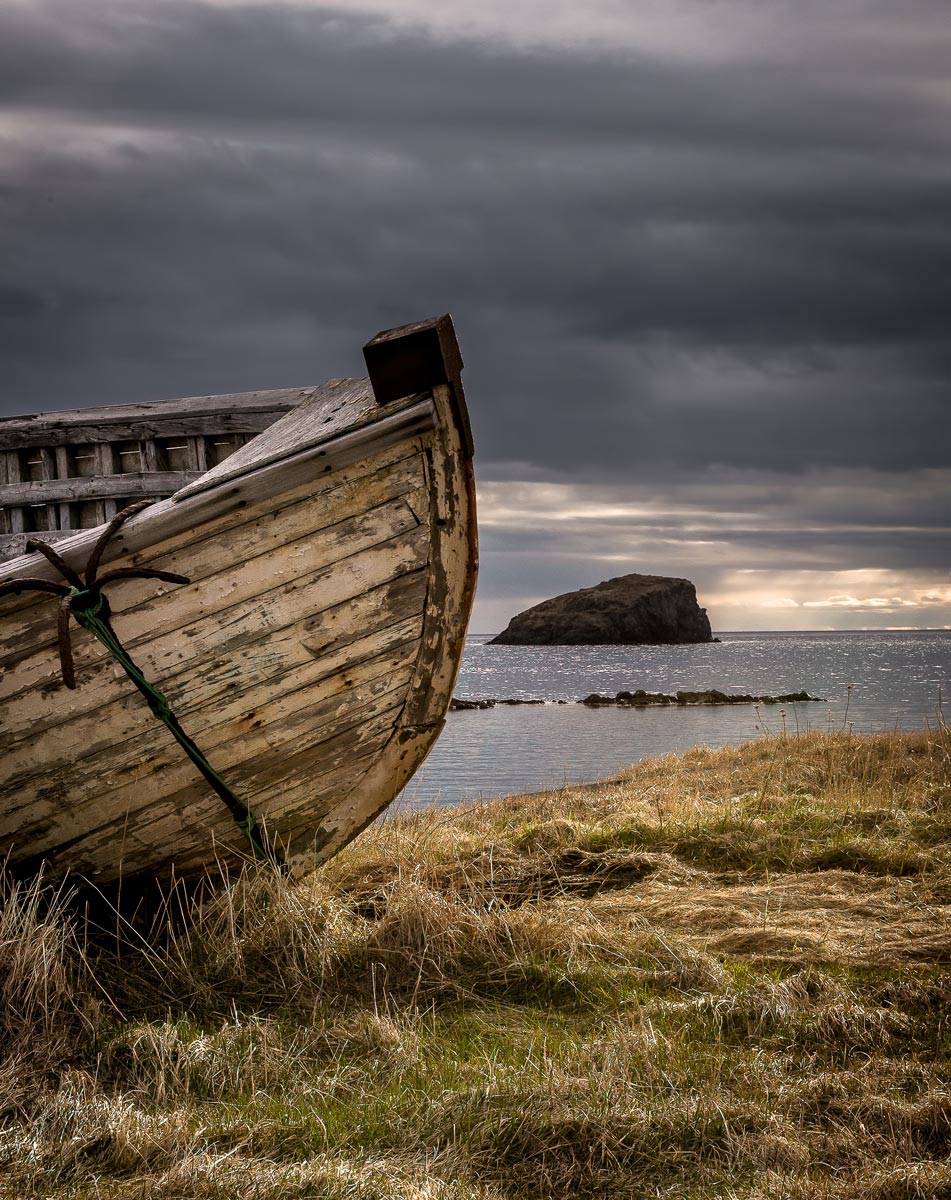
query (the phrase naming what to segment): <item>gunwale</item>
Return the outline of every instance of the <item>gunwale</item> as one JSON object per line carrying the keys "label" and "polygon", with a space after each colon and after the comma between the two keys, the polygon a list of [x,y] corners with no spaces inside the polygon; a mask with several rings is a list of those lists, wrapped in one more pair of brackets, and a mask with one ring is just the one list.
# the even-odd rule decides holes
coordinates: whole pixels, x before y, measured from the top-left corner
{"label": "gunwale", "polygon": [[[379,544],[401,566],[391,578],[369,576],[382,596],[392,583],[405,600],[412,593],[419,612],[406,618],[395,648],[380,652],[378,675],[366,680],[364,714],[358,703],[327,728],[326,779],[335,778],[338,798],[316,815],[308,812],[306,779],[281,793],[284,807],[259,798],[269,792],[266,779],[255,794],[270,836],[289,853],[319,862],[346,844],[397,795],[431,747],[442,728],[459,665],[477,569],[473,470],[459,361],[437,364],[432,385],[380,404],[371,381],[334,380],[310,392],[304,406],[246,445],[240,461],[229,461],[167,500],[160,501],[128,522],[106,556],[108,562],[140,563],[164,543],[182,549],[193,530],[241,527],[242,517],[282,498],[303,493],[315,481],[360,480],[360,470],[377,463],[381,472],[416,461],[425,485],[401,492],[407,513],[404,531]],[[116,875],[198,872],[208,863],[209,847],[185,843],[163,855],[124,856],[111,868],[106,840],[94,854],[76,851],[54,831],[42,837],[43,820],[34,812],[32,844],[17,840],[17,812],[7,789],[6,820],[0,819],[0,851],[6,849],[9,863],[33,869],[43,857],[58,867],[88,871],[101,881]],[[19,625],[29,631],[1,649],[0,672],[14,671],[33,653],[51,659],[52,649],[37,650],[31,623],[49,621],[50,605],[24,595],[0,599],[0,627]],[[303,409],[317,410],[342,390],[359,398],[363,416],[351,424],[336,422],[327,436],[316,436]],[[191,826],[209,820],[219,828],[214,856],[243,857],[248,847],[222,832],[213,794],[197,801],[189,784]],[[46,560],[33,553],[0,565],[0,581],[56,576]],[[86,710],[124,712],[130,723],[115,725],[119,736],[136,729],[135,696],[115,696],[116,684],[108,700],[87,702]],[[99,531],[90,529],[57,543],[57,550],[74,568],[82,565]],[[19,774],[12,776],[18,795],[43,775],[42,764],[31,775],[26,727],[19,730]],[[344,625],[336,660],[345,678],[348,644],[361,640],[346,625],[346,605],[359,600],[360,592],[331,604]],[[309,681],[295,700],[306,725],[308,689],[320,683],[320,669],[307,672],[306,660],[299,665]],[[88,772],[96,770],[81,723],[70,733]],[[54,714],[43,734],[68,731],[80,714]],[[131,585],[126,599],[117,591],[116,613],[134,613],[138,604]],[[281,752],[248,734],[248,746],[262,746],[262,761]],[[148,805],[128,811],[132,820],[145,820]],[[399,558],[399,546],[412,544],[414,522],[416,550]],[[177,767],[167,775],[170,789],[183,777]],[[91,847],[96,840],[88,830],[77,840]],[[108,761],[109,737],[95,751]],[[92,652],[76,655],[82,672]],[[136,748],[130,744],[122,754],[132,762]],[[40,670],[33,688],[46,687]]]}

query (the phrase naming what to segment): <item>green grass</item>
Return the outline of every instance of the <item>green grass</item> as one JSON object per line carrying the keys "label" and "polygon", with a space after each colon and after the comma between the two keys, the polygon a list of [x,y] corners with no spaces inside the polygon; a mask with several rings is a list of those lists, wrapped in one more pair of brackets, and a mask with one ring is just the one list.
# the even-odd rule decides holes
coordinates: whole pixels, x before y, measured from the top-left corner
{"label": "green grass", "polygon": [[277,880],[259,869],[199,896],[178,893],[148,934],[115,916],[111,938],[90,928],[66,892],[7,883],[0,920],[0,1195],[29,1198],[327,1197],[486,1200],[585,1197],[936,1199],[951,1192],[951,737],[942,730],[918,735],[807,734],[646,762],[607,783],[394,819],[372,829],[325,867]]}

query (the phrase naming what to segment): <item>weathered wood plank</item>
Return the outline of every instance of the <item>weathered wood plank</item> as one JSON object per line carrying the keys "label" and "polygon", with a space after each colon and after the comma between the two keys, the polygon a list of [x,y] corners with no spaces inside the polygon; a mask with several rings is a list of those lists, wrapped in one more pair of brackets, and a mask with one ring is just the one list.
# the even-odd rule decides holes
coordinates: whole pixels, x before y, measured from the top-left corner
{"label": "weathered wood plank", "polygon": [[[406,470],[366,481],[363,490],[371,507],[361,512],[353,494],[343,491],[332,496],[325,506],[294,505],[241,525],[208,543],[194,542],[169,555],[158,554],[147,565],[178,572],[193,581],[187,586],[128,580],[110,590],[112,610],[121,621],[121,635],[130,649],[194,619],[198,615],[228,609],[291,580],[311,574],[319,563],[326,568],[396,535],[419,527],[415,513],[406,499],[417,491],[416,464],[409,461]],[[4,626],[4,652],[0,658],[0,700],[31,684],[22,667],[30,660],[34,683],[56,675],[48,653],[55,640],[53,603],[47,601],[8,613]],[[95,640],[77,631],[74,649],[78,667],[106,656]],[[262,579],[265,556],[277,553],[280,558],[274,577]]]}
{"label": "weathered wood plank", "polygon": [[[131,705],[134,712],[137,699],[129,690],[130,685],[119,668],[109,658],[92,687],[82,686],[74,692],[66,691],[58,680],[45,690],[41,688],[14,698],[4,705],[2,716],[6,745],[11,750],[20,737],[34,745],[41,734],[103,707],[103,701]],[[283,610],[276,619],[282,623],[323,611],[364,590],[364,585],[418,568],[426,548],[426,538],[416,533],[372,549],[351,569],[329,569],[316,575],[303,586],[292,586],[282,597]],[[200,653],[195,647],[201,644],[188,639],[191,626],[186,625],[178,637],[158,648],[170,661],[187,671],[193,670],[197,657],[211,656],[229,636],[226,613],[220,634],[215,636],[213,622],[205,625],[206,644]],[[181,682],[153,668],[151,653],[135,653],[146,676],[168,691],[172,701],[178,700]],[[312,598],[315,607],[301,609],[296,602],[302,598]],[[256,632],[269,632],[267,624],[257,627]]]}
{"label": "weathered wood plank", "polygon": [[[347,692],[347,680],[385,654],[400,654],[409,642],[417,646],[422,623],[422,606],[417,604],[416,611],[367,631],[362,637],[319,656],[295,662],[294,650],[308,654],[307,649],[287,638],[287,658],[276,657],[266,639],[262,648],[267,654],[255,653],[253,647],[242,656],[209,664],[202,660],[172,688],[162,685],[174,711],[204,748],[210,730],[244,720],[251,711],[265,710],[270,719],[280,719],[335,691]],[[127,694],[107,708],[98,708],[9,748],[0,761],[0,793],[16,798],[8,808],[10,814],[49,778],[79,786],[84,777],[120,771],[126,763],[134,766],[153,743],[154,718],[142,699],[127,682]]]}
{"label": "weathered wood plank", "polygon": [[[146,551],[122,557],[116,565],[146,566],[176,571],[196,582],[223,570],[230,570],[234,562],[254,558],[284,547],[301,538],[312,536],[337,524],[425,487],[421,458],[405,458],[392,471],[382,471],[319,492],[319,502],[303,488],[284,496],[240,508],[216,521],[154,544]],[[44,627],[40,606],[45,607],[47,602],[27,593],[22,599],[9,597],[0,601],[4,615],[5,646],[0,651],[0,663],[8,660],[21,640],[21,620],[27,623],[22,629],[30,646],[34,636],[41,637]],[[152,584],[127,581],[112,596],[114,611],[119,612],[148,600],[155,590]],[[42,576],[43,559],[35,555],[36,574]],[[29,626],[31,608],[37,622],[34,633]],[[58,578],[51,568],[47,577]],[[66,547],[59,550],[69,559]]]}
{"label": "weathered wood plank", "polygon": [[[56,471],[54,455],[50,448],[43,446],[30,451],[28,457],[36,462],[35,474],[42,482],[55,478]],[[44,530],[56,529],[58,524],[57,515],[57,509],[55,503],[47,502],[42,509],[33,508],[34,518],[34,528]]]}
{"label": "weathered wood plank", "polygon": [[[321,744],[343,729],[359,723],[354,714],[401,685],[404,692],[417,645],[406,641],[353,668],[349,686],[331,676],[270,715],[264,696],[249,697],[249,704],[261,700],[259,707],[242,706],[226,720],[194,732],[210,762],[217,763],[232,787],[249,788],[253,779],[284,768],[284,758]],[[24,835],[34,841],[47,826],[83,819],[91,829],[104,822],[121,801],[122,811],[134,800],[135,805],[161,804],[179,786],[204,791],[208,786],[164,726],[153,720],[146,736],[135,746],[118,747],[113,759],[106,750],[76,764],[76,771],[54,770],[40,778],[29,797],[17,793],[0,820],[0,844]],[[92,808],[80,819],[79,808],[88,803]]]}
{"label": "weathered wood plank", "polygon": [[[275,843],[289,859],[307,852],[322,818],[333,808],[335,801],[344,790],[357,784],[378,757],[392,735],[392,713],[390,723],[363,741],[357,752],[352,748],[343,749],[330,758],[323,758],[313,764],[305,760],[298,764],[296,775],[285,784],[286,794],[294,794],[297,816],[294,824],[288,825],[283,810],[279,822],[263,822],[265,830],[270,831]],[[217,821],[215,851],[232,854],[239,863],[249,858],[246,846],[220,823],[220,814],[209,814],[210,818]],[[200,870],[209,860],[209,849],[207,843],[195,852],[194,857],[182,856],[181,863],[186,872],[191,868]]]}
{"label": "weathered wood plank", "polygon": [[[127,821],[143,824],[166,811],[189,807],[205,796],[213,797],[227,823],[231,818],[226,807],[179,750],[179,757],[155,773],[150,754],[140,766],[138,780],[119,780],[110,775],[100,796],[69,791],[70,803],[53,802],[46,805],[46,817],[39,818],[44,810],[37,802],[12,837],[0,839],[6,851],[34,845],[37,853],[46,853],[75,839],[105,835]],[[306,751],[317,761],[329,755],[342,738],[350,748],[358,748],[367,734],[367,726],[384,712],[391,725],[399,711],[399,696],[382,681],[364,699],[364,704],[356,704],[334,719],[322,721],[321,738],[313,737],[304,745],[288,744],[271,756],[270,767],[280,772],[293,769],[292,759]],[[211,763],[218,754],[224,756],[219,764],[233,790],[251,806],[256,789],[248,782],[253,762],[232,762],[226,747],[210,753]]]}
{"label": "weathered wood plank", "polygon": [[169,496],[200,476],[200,469],[185,471],[141,472],[56,479],[52,477],[0,487],[0,504],[7,505],[65,501],[74,502],[121,497]]}
{"label": "weathered wood plank", "polygon": [[[102,751],[107,757],[102,770],[120,766],[126,757],[132,762],[137,752],[132,742],[139,738],[146,748],[153,742],[153,720],[139,697],[131,694],[106,710],[98,710],[84,719],[87,738],[71,761],[68,746],[76,746],[80,736],[69,724],[56,727],[14,747],[4,756],[2,790],[9,811],[29,803],[29,790],[40,787],[43,779],[67,766],[80,777],[97,768],[85,761]],[[205,731],[227,720],[239,720],[266,702],[267,712],[293,711],[302,697],[291,700],[283,697],[282,686],[303,693],[331,688],[335,677],[346,667],[363,670],[366,663],[391,650],[395,651],[418,636],[418,618],[401,622],[390,630],[379,630],[354,644],[352,661],[340,653],[296,667],[254,685],[228,689],[228,679],[220,679],[217,698],[205,707],[172,704],[194,737],[204,737]]]}
{"label": "weathered wood plank", "polygon": [[[68,847],[71,858],[82,853],[78,868],[82,873],[94,877],[98,872],[113,874],[120,860],[124,872],[131,875],[149,869],[158,848],[172,844],[183,847],[175,862],[187,873],[189,869],[206,870],[210,862],[240,862],[252,859],[247,841],[224,812],[220,801],[209,793],[199,796],[179,795],[153,823],[149,819],[153,814],[131,814],[95,839],[83,839]],[[332,806],[334,797],[365,773],[391,735],[395,709],[375,719],[376,728],[368,731],[358,749],[354,750],[352,730],[340,737],[339,748],[324,747],[318,759],[313,751],[295,764],[297,773],[320,782],[319,789],[310,784],[309,801],[316,811],[324,811]],[[275,840],[282,847],[287,840],[275,829]],[[134,844],[129,833],[134,829],[137,836]]]}
{"label": "weathered wood plank", "polygon": [[[288,862],[302,861],[305,868],[313,865],[308,853],[313,844],[315,831],[320,828],[320,820],[330,810],[343,789],[351,786],[365,774],[384,748],[389,735],[388,731],[363,745],[359,759],[350,751],[340,757],[344,760],[341,765],[328,769],[321,761],[319,775],[321,786],[319,790],[299,785],[293,789],[299,794],[298,805],[302,814],[293,825],[287,827],[285,816],[281,817],[280,830],[275,832],[274,838]],[[223,839],[215,844],[215,849],[223,865],[226,856],[238,866],[249,859],[246,849],[232,838],[226,847]],[[207,844],[190,857],[181,857],[183,873],[200,872],[210,859]]]}
{"label": "weathered wood plank", "polygon": [[26,526],[25,513],[21,507],[11,506],[7,510],[10,532],[13,537],[22,537],[24,542],[30,537],[26,530]]}
{"label": "weathered wood plank", "polygon": [[[112,519],[118,510],[116,501],[97,497],[92,497],[89,506],[82,505],[79,510],[81,525],[97,526]],[[94,447],[97,477],[111,476],[116,470],[115,455],[112,444],[107,442],[101,442]],[[87,508],[91,508],[94,515],[90,521],[86,517]]]}
{"label": "weathered wood plank", "polygon": [[[55,524],[56,533],[74,528],[78,525],[78,513],[75,507],[68,502],[64,501],[57,504],[57,520]],[[55,447],[55,469],[54,478],[65,479],[70,476],[70,468],[69,455],[65,446]],[[0,488],[0,503],[2,503],[3,492]],[[51,526],[50,533],[55,528]],[[0,555],[2,555],[2,548],[0,548]]]}
{"label": "weathered wood plank", "polygon": [[[227,513],[268,499],[314,481],[316,475],[332,473],[432,430],[435,418],[431,403],[405,409],[382,419],[372,428],[358,430],[252,471],[239,479],[196,495],[179,494],[171,499],[159,502],[130,521],[105,558],[106,563],[126,553],[140,550]],[[17,559],[0,566],[0,580],[34,575],[54,577],[55,573],[37,556]],[[62,547],[62,554],[71,565],[82,566],[96,538],[95,534],[80,534]],[[226,467],[237,454],[221,466]]]}
{"label": "weathered wood plank", "polygon": [[[219,514],[175,532],[140,549],[131,549],[126,545],[123,530],[117,538],[118,560],[114,565],[153,565],[160,557],[167,562],[182,549],[243,527],[255,527],[258,536],[270,526],[272,516],[298,505],[324,506],[325,515],[335,511],[340,497],[348,496],[365,508],[360,498],[370,495],[376,480],[386,474],[392,479],[392,488],[384,494],[392,498],[426,486],[420,445],[417,441],[402,442],[366,458],[362,458],[336,471],[285,489],[278,494],[255,502],[230,506]],[[330,522],[324,517],[314,517],[312,525],[315,530]]]}
{"label": "weathered wood plank", "polygon": [[[269,764],[278,774],[240,780],[241,794],[246,803],[266,820],[272,833],[277,833],[281,820],[284,795],[293,796],[298,805],[310,805],[315,814],[330,807],[345,789],[357,785],[367,769],[366,759],[389,741],[400,711],[399,690],[382,693],[368,704],[351,711],[359,720],[341,720],[333,733],[317,744],[280,755],[274,764]],[[228,834],[233,823],[220,801],[206,787],[201,791],[190,783],[178,791],[166,793],[165,813],[154,806],[128,813],[129,823],[143,843],[153,839],[151,824],[182,813],[190,818],[194,806],[208,800],[205,810],[223,835]],[[125,812],[117,818],[112,833],[113,837],[127,818]]]}
{"label": "weathered wood plank", "polygon": [[[23,481],[23,475],[21,469],[19,453],[14,450],[3,453],[4,465],[5,486],[17,485]],[[10,535],[22,535],[27,533],[25,514],[22,508],[14,506],[6,506],[7,522]]]}
{"label": "weathered wood plank", "polygon": [[169,400],[46,412],[0,419],[0,449],[31,445],[56,445],[103,441],[131,440],[144,437],[210,434],[228,429],[241,432],[258,432],[317,391],[314,387],[184,398]]}
{"label": "weathered wood plank", "polygon": [[163,461],[163,456],[160,452],[158,440],[154,437],[145,437],[140,439],[143,468],[149,472],[158,472],[167,469],[167,463]]}
{"label": "weathered wood plank", "polygon": [[[186,417],[170,420],[159,418],[123,424],[96,424],[69,426],[64,428],[48,427],[15,431],[0,419],[0,446],[6,445],[10,448],[27,447],[41,441],[52,447],[154,438],[163,440],[230,433],[253,436],[263,431],[280,418],[287,409],[283,408],[255,413],[213,413],[204,416]],[[96,410],[85,410],[89,421],[95,420]]]}
{"label": "weathered wood plank", "polygon": [[[42,796],[21,827],[13,838],[0,838],[0,853],[21,842],[40,855],[75,839],[99,835],[115,838],[118,828],[128,820],[131,836],[141,842],[150,823],[161,820],[167,813],[185,812],[191,821],[191,808],[211,790],[160,724],[156,730],[171,742],[141,764],[137,775],[111,774],[89,793],[71,786],[68,805],[63,803],[63,790]],[[240,730],[208,752],[213,765],[217,760],[230,785],[252,808],[261,787],[269,788],[273,779],[296,769],[295,762],[306,754],[316,761],[333,753],[343,740],[351,748],[358,747],[376,728],[374,720],[386,713],[385,722],[392,723],[400,709],[411,668],[405,667],[381,675],[356,694],[352,704],[341,706],[335,698],[317,706],[316,721],[309,722],[305,712],[276,744],[269,743],[267,730]],[[211,795],[227,824],[232,820],[220,800]]]}
{"label": "weathered wood plank", "polygon": [[[125,527],[113,541],[114,553],[106,555],[104,562],[114,566],[153,565],[157,554],[170,555],[182,548],[209,539],[225,530],[261,522],[264,514],[333,494],[339,488],[354,487],[382,472],[421,454],[422,443],[415,441],[401,443],[344,467],[340,470],[292,488],[258,504],[219,503],[217,514],[204,521],[177,531],[159,543],[157,539],[141,549],[133,550],[128,543]],[[98,535],[97,531],[64,531],[42,536],[45,542],[74,537],[85,550],[85,556],[61,545],[57,548],[80,570]],[[0,613],[5,621],[9,614],[31,608],[38,609],[46,603],[34,593],[25,592],[19,595],[7,595],[0,599]],[[46,564],[38,555],[27,556],[22,574],[42,576]],[[0,580],[18,574],[14,564],[0,563]],[[9,658],[0,643],[0,663]],[[157,501],[154,508],[167,505],[168,501]],[[56,579],[55,572],[47,572],[46,577]],[[419,481],[425,478],[420,464]],[[23,535],[24,541],[33,535]]]}
{"label": "weathered wood plank", "polygon": [[187,442],[187,454],[190,471],[196,471],[203,475],[207,470],[208,466],[204,437],[188,437]]}

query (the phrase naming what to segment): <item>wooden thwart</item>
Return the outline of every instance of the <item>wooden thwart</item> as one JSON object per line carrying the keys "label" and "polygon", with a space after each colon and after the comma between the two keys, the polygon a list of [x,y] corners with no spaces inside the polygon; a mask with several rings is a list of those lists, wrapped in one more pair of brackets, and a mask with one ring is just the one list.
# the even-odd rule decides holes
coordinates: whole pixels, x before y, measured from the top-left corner
{"label": "wooden thwart", "polygon": [[190,481],[201,477],[201,471],[156,471],[151,473],[140,473],[116,475],[106,475],[90,478],[58,479],[52,476],[24,483],[12,484],[3,489],[3,500],[6,504],[20,506],[57,501],[73,502],[121,497],[165,497],[186,486]]}

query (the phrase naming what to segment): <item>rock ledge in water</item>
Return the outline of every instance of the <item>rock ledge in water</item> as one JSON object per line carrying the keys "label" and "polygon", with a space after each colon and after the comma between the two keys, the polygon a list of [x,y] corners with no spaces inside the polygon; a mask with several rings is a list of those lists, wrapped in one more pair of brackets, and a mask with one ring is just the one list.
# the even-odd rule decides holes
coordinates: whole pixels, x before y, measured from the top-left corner
{"label": "rock ledge in water", "polygon": [[774,696],[756,696],[749,694],[728,694],[715,689],[700,691],[679,691],[673,695],[650,693],[640,689],[634,692],[626,691],[619,692],[613,697],[603,696],[593,692],[579,702],[590,707],[612,705],[631,707],[705,705],[711,706],[745,704],[758,704],[771,705],[784,703],[823,702],[821,698],[811,696],[805,691]]}
{"label": "rock ledge in water", "polygon": [[708,643],[714,640],[705,610],[698,605],[695,587],[689,580],[640,574],[632,574],[605,581],[595,586],[564,594],[542,602],[516,615],[504,631],[491,640],[491,644],[527,645],[636,644],[665,644]]}
{"label": "rock ledge in water", "polygon": [[[628,707],[758,704],[768,705],[810,702],[825,702],[822,698],[811,696],[806,691],[772,696],[756,696],[749,694],[730,694],[714,689],[699,691],[679,691],[675,694],[651,693],[639,688],[636,692],[621,691],[613,697],[594,693],[574,702],[591,707],[613,706]],[[570,702],[564,699],[547,701],[533,698],[486,698],[470,700],[453,697],[449,706],[449,711],[487,710],[497,706],[542,705],[548,703],[562,705]]]}

